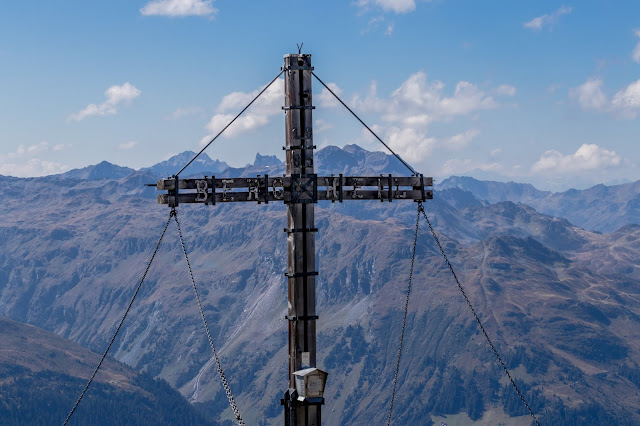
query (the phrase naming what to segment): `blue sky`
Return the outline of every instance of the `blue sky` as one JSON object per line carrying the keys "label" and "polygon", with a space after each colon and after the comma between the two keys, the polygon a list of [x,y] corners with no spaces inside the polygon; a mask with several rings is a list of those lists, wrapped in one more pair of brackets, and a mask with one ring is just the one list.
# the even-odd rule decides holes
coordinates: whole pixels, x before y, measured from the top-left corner
{"label": "blue sky", "polygon": [[[278,74],[284,54],[296,51],[296,43],[304,42],[303,52],[312,54],[316,73],[333,87],[385,140],[419,170],[440,179],[453,174],[534,183],[538,188],[555,189],[640,180],[639,118],[640,110],[640,2],[585,1],[564,3],[549,1],[374,0],[336,1],[125,0],[37,2],[4,1],[0,5],[0,175],[33,176],[56,173],[105,161],[135,168],[146,167],[187,149],[196,150],[248,101],[249,97]],[[256,152],[282,156],[284,131],[281,79],[228,132],[208,149],[206,153],[238,167],[252,161]],[[370,150],[382,148],[315,83],[314,94],[315,144],[320,146],[356,143]]]}

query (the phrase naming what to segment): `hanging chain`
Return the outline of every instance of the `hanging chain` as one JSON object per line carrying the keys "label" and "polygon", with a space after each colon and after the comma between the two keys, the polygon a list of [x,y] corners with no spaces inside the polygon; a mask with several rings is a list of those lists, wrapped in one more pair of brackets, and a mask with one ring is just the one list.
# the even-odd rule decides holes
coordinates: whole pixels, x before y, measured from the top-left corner
{"label": "hanging chain", "polygon": [[121,320],[117,327],[115,332],[108,345],[93,373],[73,407],[64,421],[63,426],[67,425],[91,384],[105,359],[117,336],[122,326],[147,275],[170,223],[172,217],[175,213],[172,211],[165,225],[159,240],[147,265],[143,275],[133,295]]}
{"label": "hanging chain", "polygon": [[238,425],[243,426],[245,425],[244,421],[235,402],[234,398],[221,365],[220,359],[215,348],[205,316],[194,277],[190,263],[185,246],[180,224],[177,217],[177,212],[174,208],[171,213],[176,223],[179,235],[181,245],[187,264],[200,313],[205,328],[209,343],[213,353],[217,367],[217,370],[221,380],[230,405],[236,418]]}
{"label": "hanging chain", "polygon": [[422,203],[418,203],[417,213],[414,237],[410,270],[406,296],[402,326],[396,367],[393,382],[392,393],[388,417],[387,420],[387,426],[390,426],[391,421],[396,389],[400,366],[406,322],[411,291],[417,244],[417,240],[419,228],[420,212],[423,210]]}
{"label": "hanging chain", "polygon": [[515,390],[533,419],[537,426],[541,426],[532,410],[519,389],[506,366],[488,335],[481,321],[464,290],[455,272],[431,223],[423,208],[422,213],[426,220],[432,234],[444,259],[456,282],[458,287],[464,298],[474,317],[499,363],[502,367]]}

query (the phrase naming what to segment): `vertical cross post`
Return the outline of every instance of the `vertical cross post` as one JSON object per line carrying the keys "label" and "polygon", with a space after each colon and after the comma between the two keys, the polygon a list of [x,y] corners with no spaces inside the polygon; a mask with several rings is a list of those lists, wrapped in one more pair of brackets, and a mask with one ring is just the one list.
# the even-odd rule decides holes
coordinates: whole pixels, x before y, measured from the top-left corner
{"label": "vertical cross post", "polygon": [[311,55],[303,54],[289,54],[284,57],[285,117],[286,141],[286,176],[291,178],[291,197],[287,211],[288,281],[289,369],[289,389],[285,398],[285,423],[291,426],[320,425],[320,404],[311,405],[299,403],[296,398],[294,372],[307,368],[316,367],[316,334],[315,283],[316,270],[315,251],[314,203],[317,202],[317,177],[314,173],[313,152],[312,109],[312,79]]}

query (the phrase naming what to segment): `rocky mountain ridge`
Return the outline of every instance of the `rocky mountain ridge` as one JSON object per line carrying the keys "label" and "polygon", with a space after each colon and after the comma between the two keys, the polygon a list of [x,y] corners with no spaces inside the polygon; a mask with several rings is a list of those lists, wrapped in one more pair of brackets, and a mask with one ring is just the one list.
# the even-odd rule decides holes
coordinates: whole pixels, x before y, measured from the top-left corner
{"label": "rocky mountain ridge", "polygon": [[[472,302],[544,424],[570,424],[568,418],[601,419],[620,424],[637,419],[640,351],[640,285],[638,264],[640,227],[629,223],[612,233],[599,233],[576,226],[565,218],[542,214],[529,204],[497,194],[489,200],[457,186],[436,190],[435,199],[424,205]],[[35,324],[98,352],[104,349],[167,218],[168,208],[154,204],[155,188],[143,187],[155,178],[149,171],[138,171],[124,177],[99,180],[52,177],[23,179],[0,177],[6,195],[0,234],[7,248],[0,258],[0,313],[20,322]],[[416,213],[414,203],[319,203],[316,212],[318,266],[319,364],[330,372],[324,417],[329,424],[383,423],[389,401]],[[279,399],[286,385],[285,257],[284,205],[180,206],[179,215],[212,334],[242,412],[250,423],[281,423]],[[405,424],[461,418],[466,422],[531,423],[505,382],[423,222],[419,238],[415,277],[394,421]],[[115,358],[147,374],[165,379],[184,396],[221,420],[231,418],[201,326],[175,230],[172,225],[114,350]],[[370,174],[385,173],[404,174],[395,158],[382,153],[369,153],[356,146],[318,150],[318,173]],[[258,173],[282,166],[251,166],[228,173]],[[537,191],[508,192],[536,199]],[[627,217],[638,213],[632,203]],[[621,199],[623,190],[610,187]]]}

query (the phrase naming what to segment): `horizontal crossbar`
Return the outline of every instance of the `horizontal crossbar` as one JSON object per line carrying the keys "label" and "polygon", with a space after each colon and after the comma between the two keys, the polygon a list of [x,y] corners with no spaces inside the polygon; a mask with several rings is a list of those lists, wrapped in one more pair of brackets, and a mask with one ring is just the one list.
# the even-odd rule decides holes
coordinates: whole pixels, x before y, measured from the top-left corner
{"label": "horizontal crossbar", "polygon": [[387,175],[377,176],[318,176],[313,174],[280,177],[266,176],[259,176],[248,178],[225,178],[205,177],[201,179],[162,179],[157,182],[157,190],[166,192],[158,195],[158,202],[162,204],[177,205],[183,203],[193,203],[214,204],[228,202],[242,202],[253,201],[257,203],[279,201],[286,203],[315,203],[319,201],[373,200],[386,201],[404,200],[423,201],[433,198],[433,181],[432,177],[412,176],[408,177]]}

